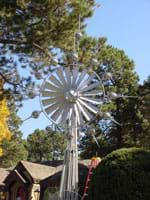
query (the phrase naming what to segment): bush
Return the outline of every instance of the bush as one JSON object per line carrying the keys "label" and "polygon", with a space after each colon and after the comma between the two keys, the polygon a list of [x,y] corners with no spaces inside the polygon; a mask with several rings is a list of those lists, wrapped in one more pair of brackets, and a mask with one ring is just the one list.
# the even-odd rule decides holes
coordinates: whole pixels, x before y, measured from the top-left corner
{"label": "bush", "polygon": [[130,148],[128,149],[122,149],[114,151],[103,159],[99,165],[95,170],[90,183],[89,193],[88,200],[150,200],[150,151],[144,149],[136,148]]}

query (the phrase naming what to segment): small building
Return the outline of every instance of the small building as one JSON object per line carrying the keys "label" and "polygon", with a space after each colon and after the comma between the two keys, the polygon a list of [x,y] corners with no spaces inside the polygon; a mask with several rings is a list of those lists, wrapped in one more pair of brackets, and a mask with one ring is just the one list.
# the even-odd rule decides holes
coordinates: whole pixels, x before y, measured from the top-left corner
{"label": "small building", "polygon": [[54,167],[43,165],[25,161],[20,161],[17,165],[9,174],[4,180],[5,186],[7,189],[7,200],[27,200],[31,199],[36,200],[36,195],[37,197],[36,191],[40,190],[40,181],[48,176],[50,176],[54,174],[56,170]]}
{"label": "small building", "polygon": [[3,200],[7,199],[7,189],[5,184],[4,181],[9,174],[12,169],[10,168],[6,169],[4,168],[0,168],[0,199]]}
{"label": "small building", "polygon": [[[59,187],[61,178],[62,168],[62,161],[54,161],[46,162],[39,164],[26,161],[20,161],[16,166],[16,167],[12,169],[8,169],[0,168],[0,199],[7,200],[41,200],[48,200],[52,199],[54,200],[54,195],[59,192]],[[85,185],[85,181],[88,171],[89,160],[84,160],[86,161],[79,161],[79,191],[80,195],[82,195],[84,186]]]}

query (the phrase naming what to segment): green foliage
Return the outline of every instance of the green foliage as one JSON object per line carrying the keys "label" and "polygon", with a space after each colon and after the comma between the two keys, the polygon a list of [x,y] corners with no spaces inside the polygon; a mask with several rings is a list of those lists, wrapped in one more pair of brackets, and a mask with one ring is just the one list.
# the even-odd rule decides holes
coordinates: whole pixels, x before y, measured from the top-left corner
{"label": "green foliage", "polygon": [[113,152],[104,158],[94,172],[91,183],[90,188],[89,195],[88,199],[97,200],[101,199],[102,200],[141,200],[145,200],[149,199],[150,183],[149,181],[150,177],[150,151],[144,149],[136,148],[130,148],[128,149],[121,149]]}
{"label": "green foliage", "polygon": [[[137,94],[138,98],[131,99],[125,106],[122,114],[123,116],[128,116],[128,119],[125,118],[127,117],[124,117],[124,122],[123,124],[124,132],[126,132],[123,137],[123,140],[126,145],[149,148],[150,146],[150,140],[149,136],[150,130],[150,113],[149,115],[150,106],[149,101],[150,103],[150,85],[148,81],[148,80],[143,83],[143,85],[138,85]],[[130,111],[130,115],[129,113]]]}
{"label": "green foliage", "polygon": [[[0,23],[2,27],[0,31],[0,77],[4,80],[5,88],[4,95],[12,102],[12,95],[17,106],[22,106],[22,101],[29,99],[28,91],[36,91],[39,89],[35,83],[39,84],[38,80],[35,81],[37,72],[43,77],[55,67],[53,60],[53,56],[58,54],[63,56],[60,61],[67,61],[64,58],[67,53],[73,50],[73,41],[74,33],[78,27],[78,17],[81,16],[81,31],[84,32],[85,25],[83,21],[92,15],[95,4],[95,0],[19,0],[15,1],[3,0],[0,3]],[[107,96],[112,91],[122,95],[130,95],[141,96],[137,99],[130,99],[122,98],[114,99],[111,103],[107,102],[102,106],[100,106],[100,110],[110,112],[115,120],[119,122],[121,126],[107,120],[100,119],[98,116],[95,121],[95,125],[99,125],[97,132],[100,148],[97,148],[95,143],[87,137],[83,138],[82,146],[81,150],[84,150],[81,155],[85,158],[90,157],[97,153],[103,156],[115,149],[122,147],[138,146],[139,147],[143,146],[150,147],[150,140],[149,133],[150,129],[149,102],[150,98],[149,93],[149,79],[141,86],[138,85],[138,78],[134,70],[134,62],[126,55],[124,51],[113,47],[107,44],[107,38],[94,38],[87,36],[85,32],[80,44],[79,63],[83,63],[85,68],[86,67],[97,72],[102,79],[102,72],[111,72],[114,80],[104,81]],[[32,156],[32,151],[37,146],[33,146],[30,151],[29,159],[37,160],[53,158],[52,154],[46,156],[42,154],[42,150],[37,150],[40,152]],[[97,58],[101,65],[91,67],[89,63],[91,58]],[[14,126],[18,120],[15,115],[11,117],[15,121],[10,120],[9,125],[12,129],[16,129]],[[43,150],[47,152],[51,152],[52,148],[46,144]],[[31,141],[37,139],[30,137]],[[44,133],[39,136],[45,137]],[[41,154],[40,158],[36,155]]]}
{"label": "green foliage", "polygon": [[[81,46],[82,52],[80,53],[81,59],[84,59],[84,62],[88,64],[90,58],[97,58],[100,65],[92,67],[102,79],[103,77],[103,73],[108,72],[112,73],[113,79],[111,80],[104,80],[105,92],[108,97],[110,92],[114,92],[120,95],[138,96],[138,77],[134,70],[134,62],[130,59],[128,57],[123,50],[118,49],[111,46],[106,43],[106,38],[99,38],[97,39],[89,37],[85,37],[81,42]],[[137,113],[135,109],[135,98],[119,98],[115,99],[112,99],[112,101],[106,101],[104,105],[100,105],[100,110],[104,112],[109,111],[114,119],[121,124],[121,126],[111,121],[98,117],[95,122],[95,126],[98,127],[97,132],[97,138],[101,147],[98,149],[96,143],[92,142],[85,136],[82,143],[83,145],[83,153],[80,155],[85,158],[92,156],[97,152],[99,156],[103,156],[115,149],[122,147],[126,147],[135,145],[133,132],[131,126],[134,127],[135,123],[138,118]],[[83,50],[85,46],[85,51]],[[132,119],[133,123],[130,121]],[[130,124],[130,127],[127,125]]]}
{"label": "green foliage", "polygon": [[44,130],[40,130],[36,129],[32,134],[28,136],[27,141],[27,149],[29,154],[28,156],[28,160],[33,161],[42,161],[55,160],[62,159],[62,158],[64,154],[64,150],[66,146],[66,139],[64,135],[55,131],[50,131],[48,132]]}
{"label": "green foliage", "polygon": [[112,151],[116,149],[116,145],[112,144],[114,143],[108,142],[109,141],[105,138],[100,138],[98,137],[97,139],[99,146],[98,146],[93,138],[88,136],[84,136],[82,140],[81,139],[81,144],[80,146],[81,150],[80,157],[85,159],[90,159],[94,156],[95,156],[99,155],[97,156],[103,157],[108,154],[112,152]]}
{"label": "green foliage", "polygon": [[[1,36],[5,35],[5,41],[2,37],[4,43],[9,43],[11,39],[16,44],[21,44],[26,46],[27,52],[31,48],[36,46],[35,44],[39,45],[39,47],[48,47],[52,44],[54,47],[65,48],[70,48],[70,43],[72,40],[73,35],[78,26],[78,19],[79,13],[82,17],[82,22],[86,18],[91,16],[93,11],[94,0],[86,0],[88,1],[80,0],[81,1],[75,0],[68,1],[64,0],[59,1],[55,0],[50,1],[48,0],[20,0],[14,1],[6,0],[4,1],[2,0],[0,4],[0,21],[5,28],[5,29],[1,30]],[[64,40],[65,37],[68,40]]]}
{"label": "green foliage", "polygon": [[138,77],[134,70],[134,62],[127,56],[123,50],[118,49],[111,46],[106,43],[106,38],[101,38],[97,39],[90,37],[85,36],[81,42],[80,47],[82,50],[80,53],[80,61],[84,62],[90,69],[89,62],[90,58],[95,58],[99,61],[100,65],[92,67],[102,79],[102,72],[108,72],[112,73],[113,79],[109,80],[103,81],[105,88],[105,92],[109,97],[109,92],[114,92],[120,95],[129,96],[135,96],[132,98],[122,98],[113,99],[100,106],[100,110],[104,112],[109,111],[115,120],[122,125],[117,124],[112,121],[106,120],[102,118],[97,117],[95,121],[95,125],[97,133],[97,139],[99,143],[100,147],[98,148],[96,143],[88,136],[85,136],[82,140],[82,145],[81,150],[83,150],[80,157],[87,158],[91,157],[97,154],[100,156],[105,156],[113,150],[123,147],[130,147],[134,146],[141,147],[149,147],[150,143],[149,133],[150,129],[149,121],[150,121],[149,109],[150,93],[150,88],[149,79],[145,81],[143,85],[138,85]]}
{"label": "green foliage", "polygon": [[0,158],[0,167],[10,167],[14,166],[21,160],[26,160],[27,158],[28,153],[25,146],[26,146],[26,141],[25,141],[19,137],[12,136],[11,140],[3,140],[2,144],[1,145],[3,150],[3,154]]}
{"label": "green foliage", "polygon": [[[25,92],[25,89],[29,89],[34,92],[34,83],[37,71],[41,76],[50,71],[53,64],[53,55],[56,54],[56,49],[63,51],[73,50],[73,41],[74,33],[78,27],[78,19],[81,14],[81,29],[84,29],[85,25],[84,23],[85,19],[91,16],[93,12],[93,8],[95,5],[94,0],[70,0],[34,0],[0,0],[0,23],[2,28],[0,30],[0,76],[7,85],[7,93],[11,92],[11,95],[14,95],[15,101],[21,101],[28,98]],[[19,67],[28,68],[25,74],[24,72],[20,73],[23,70]],[[22,74],[26,75],[23,78]]]}

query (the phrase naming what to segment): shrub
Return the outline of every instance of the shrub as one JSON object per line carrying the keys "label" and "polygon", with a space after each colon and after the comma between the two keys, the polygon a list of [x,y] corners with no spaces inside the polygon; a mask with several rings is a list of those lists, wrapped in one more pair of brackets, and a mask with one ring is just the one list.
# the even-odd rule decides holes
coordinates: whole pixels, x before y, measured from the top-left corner
{"label": "shrub", "polygon": [[121,149],[113,152],[104,158],[95,170],[91,180],[90,185],[89,191],[88,200],[150,200],[150,151],[144,149],[136,148],[130,148],[128,149]]}

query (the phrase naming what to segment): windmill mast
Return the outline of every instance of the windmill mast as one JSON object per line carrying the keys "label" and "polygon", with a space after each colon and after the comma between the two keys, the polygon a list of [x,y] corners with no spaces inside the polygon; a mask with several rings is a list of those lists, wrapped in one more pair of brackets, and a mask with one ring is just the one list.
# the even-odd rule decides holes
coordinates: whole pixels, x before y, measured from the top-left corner
{"label": "windmill mast", "polygon": [[[78,133],[77,124],[77,115],[76,117],[75,113],[70,113],[71,119],[69,123],[68,135],[68,139],[66,153],[65,153],[63,169],[62,174],[60,188],[59,196],[59,200],[78,200],[78,152],[77,137]],[[80,41],[79,35],[79,33],[81,37],[80,26],[80,15],[79,18],[79,24],[78,33],[77,31],[74,35],[74,39],[73,50],[74,55],[78,55],[76,51],[76,48],[79,53],[79,39]],[[73,103],[73,95],[75,98],[76,94],[74,90],[74,92],[70,93],[70,96],[67,96],[68,100]],[[74,66],[75,62],[78,63],[78,56],[75,58],[73,58],[73,68],[76,67]],[[73,112],[73,110],[70,110],[70,112]],[[77,49],[76,47],[77,44]]]}
{"label": "windmill mast", "polygon": [[[74,42],[73,51],[70,56],[72,63],[65,68],[61,66],[59,67],[45,79],[41,89],[40,96],[42,110],[49,120],[56,124],[59,124],[61,128],[65,125],[67,126],[66,130],[67,140],[68,138],[67,146],[64,157],[63,169],[62,172],[60,188],[58,196],[58,200],[79,200],[78,187],[78,148],[77,144],[78,140],[78,132],[79,128],[85,125],[85,123],[90,122],[97,113],[98,115],[100,111],[98,107],[102,102],[104,91],[102,80],[95,72],[91,73],[86,68],[81,70],[80,68],[81,62],[80,64],[78,60],[79,44],[82,34],[80,31],[80,16],[79,19],[79,29],[74,35]],[[99,62],[95,59],[92,60],[92,66]]]}

